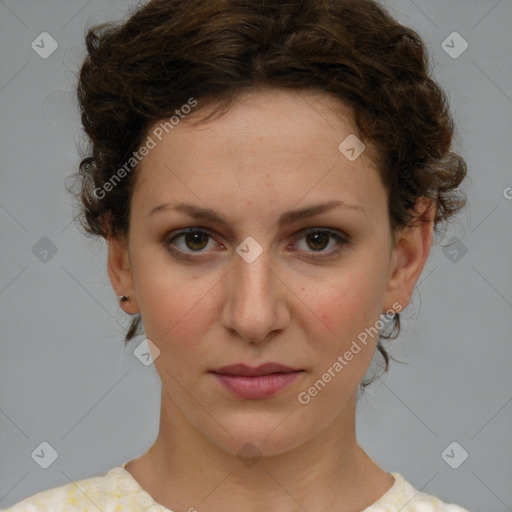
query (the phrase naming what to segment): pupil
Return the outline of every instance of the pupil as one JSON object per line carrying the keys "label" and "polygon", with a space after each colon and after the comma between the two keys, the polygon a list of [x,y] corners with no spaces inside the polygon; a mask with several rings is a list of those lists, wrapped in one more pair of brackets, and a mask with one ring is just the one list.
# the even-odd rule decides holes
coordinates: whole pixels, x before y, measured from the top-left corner
{"label": "pupil", "polygon": [[[308,241],[308,245],[313,249],[318,250],[324,249],[327,245],[328,240],[328,236],[324,233],[316,233],[312,234],[308,234],[307,237]],[[323,240],[326,243],[322,243]]]}
{"label": "pupil", "polygon": [[186,233],[186,243],[188,248],[195,250],[199,250],[205,247],[207,241],[207,237],[202,233],[196,232],[198,233]]}

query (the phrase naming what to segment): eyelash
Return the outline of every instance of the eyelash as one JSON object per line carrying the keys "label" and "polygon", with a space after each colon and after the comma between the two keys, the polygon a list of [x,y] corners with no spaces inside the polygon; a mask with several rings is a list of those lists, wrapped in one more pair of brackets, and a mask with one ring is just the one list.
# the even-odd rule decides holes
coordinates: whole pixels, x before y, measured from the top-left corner
{"label": "eyelash", "polygon": [[[294,239],[295,244],[309,234],[316,233],[325,234],[334,239],[338,242],[335,248],[328,251],[313,251],[321,254],[321,256],[313,255],[304,256],[305,258],[313,260],[319,260],[331,258],[337,255],[342,251],[344,246],[350,243],[347,238],[335,231],[325,228],[306,228],[301,232],[301,235]],[[190,233],[201,233],[209,236],[209,240],[214,238],[207,228],[202,228],[196,227],[194,228],[187,228],[174,233],[165,239],[164,244],[165,248],[174,256],[180,259],[186,259],[191,260],[199,256],[189,256],[195,253],[200,254],[205,251],[196,251],[186,252],[172,247],[172,244],[179,238]]]}

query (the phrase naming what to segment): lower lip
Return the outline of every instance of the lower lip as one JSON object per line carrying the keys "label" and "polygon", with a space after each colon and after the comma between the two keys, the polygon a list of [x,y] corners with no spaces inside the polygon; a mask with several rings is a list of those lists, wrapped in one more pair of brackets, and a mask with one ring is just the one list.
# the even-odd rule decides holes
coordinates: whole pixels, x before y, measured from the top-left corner
{"label": "lower lip", "polygon": [[258,376],[242,376],[222,374],[213,374],[227,390],[238,397],[250,399],[257,399],[266,398],[274,395],[287,387],[298,378],[302,371],[296,371],[285,373],[276,373]]}

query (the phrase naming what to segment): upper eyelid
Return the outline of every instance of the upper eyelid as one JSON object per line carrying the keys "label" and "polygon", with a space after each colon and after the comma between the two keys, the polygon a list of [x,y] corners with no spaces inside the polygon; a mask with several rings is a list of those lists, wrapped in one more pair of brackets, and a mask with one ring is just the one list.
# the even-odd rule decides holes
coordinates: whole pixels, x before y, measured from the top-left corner
{"label": "upper eyelid", "polygon": [[297,236],[301,237],[310,232],[326,232],[335,237],[337,236],[343,239],[348,241],[348,236],[342,230],[330,228],[318,227],[313,226],[313,227],[304,228],[298,231]]}

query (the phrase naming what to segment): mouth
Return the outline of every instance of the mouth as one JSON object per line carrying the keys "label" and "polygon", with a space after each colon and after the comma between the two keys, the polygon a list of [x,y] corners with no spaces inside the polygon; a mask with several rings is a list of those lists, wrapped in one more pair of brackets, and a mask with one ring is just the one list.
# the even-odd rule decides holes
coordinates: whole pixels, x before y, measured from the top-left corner
{"label": "mouth", "polygon": [[252,367],[244,364],[238,364],[221,367],[211,372],[221,385],[232,394],[241,398],[252,399],[260,399],[270,397],[275,395],[286,388],[302,374],[304,370],[294,368],[275,363],[266,363],[256,367]]}

